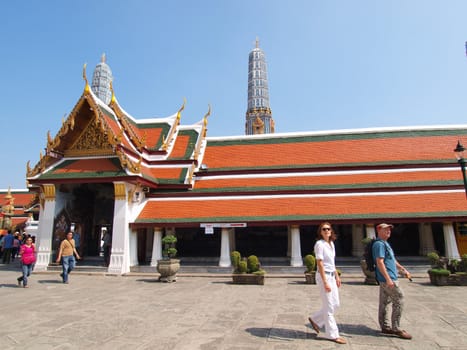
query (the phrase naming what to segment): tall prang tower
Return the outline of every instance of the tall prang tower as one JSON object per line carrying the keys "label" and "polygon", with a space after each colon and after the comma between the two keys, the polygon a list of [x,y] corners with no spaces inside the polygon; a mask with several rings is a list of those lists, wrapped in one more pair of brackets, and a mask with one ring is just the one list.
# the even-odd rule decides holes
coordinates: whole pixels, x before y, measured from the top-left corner
{"label": "tall prang tower", "polygon": [[94,71],[92,80],[91,89],[95,95],[107,105],[110,103],[112,95],[110,85],[113,79],[112,72],[110,68],[106,63],[106,55],[102,54],[101,58],[101,62],[97,64]]}
{"label": "tall prang tower", "polygon": [[247,135],[273,133],[275,132],[275,125],[269,103],[269,94],[266,62],[264,53],[259,47],[259,41],[257,37],[255,48],[249,53],[248,86],[248,108],[246,114],[245,134]]}

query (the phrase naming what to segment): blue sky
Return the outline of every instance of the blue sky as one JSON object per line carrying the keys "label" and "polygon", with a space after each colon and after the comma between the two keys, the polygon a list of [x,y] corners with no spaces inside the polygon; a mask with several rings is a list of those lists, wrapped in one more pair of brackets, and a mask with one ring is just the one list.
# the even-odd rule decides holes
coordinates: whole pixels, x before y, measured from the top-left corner
{"label": "blue sky", "polygon": [[2,3],[0,18],[1,55],[0,120],[2,128],[0,188],[24,188],[26,164],[29,159],[34,167],[46,142],[48,129],[53,137],[83,92],[82,67],[87,62],[87,76],[91,81],[93,69],[104,52],[113,72],[116,97],[124,109],[136,118],[164,117],[176,112],[186,97],[187,103],[182,116],[183,125],[200,121],[211,103],[212,111],[208,127],[208,136],[243,135],[247,102],[247,81],[248,55],[258,35],[268,63],[270,103],[277,132],[293,132],[395,126],[467,124],[467,61],[464,44],[467,39],[467,1],[397,0],[386,1],[316,0],[156,1],[87,0],[75,1],[9,1]]}

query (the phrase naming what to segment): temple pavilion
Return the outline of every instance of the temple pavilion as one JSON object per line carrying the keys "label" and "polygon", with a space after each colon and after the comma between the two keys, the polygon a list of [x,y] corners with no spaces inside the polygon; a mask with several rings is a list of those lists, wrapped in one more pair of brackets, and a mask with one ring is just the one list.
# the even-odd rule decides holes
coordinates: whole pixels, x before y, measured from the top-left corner
{"label": "temple pavilion", "polygon": [[[331,131],[259,134],[223,137],[208,137],[209,110],[195,125],[183,124],[184,103],[176,107],[172,115],[162,118],[137,119],[122,107],[109,80],[108,67],[103,60],[90,88],[84,71],[84,91],[54,137],[48,133],[46,151],[35,166],[26,166],[29,194],[36,197],[39,210],[37,234],[38,258],[36,269],[45,271],[54,259],[59,242],[69,230],[74,231],[78,249],[85,258],[100,256],[103,232],[113,234],[109,273],[124,274],[136,265],[156,265],[162,254],[161,238],[166,234],[175,234],[178,239],[177,249],[180,259],[214,259],[219,266],[230,267],[230,252],[237,249],[244,255],[283,258],[290,266],[303,266],[302,257],[312,251],[318,223],[330,220],[339,235],[336,246],[338,256],[361,256],[363,249],[362,238],[375,236],[375,227],[380,221],[394,224],[392,244],[398,255],[419,256],[434,250],[453,258],[467,252],[467,202],[460,169],[452,151],[458,140],[467,138],[467,125],[341,130]],[[99,91],[99,77],[107,82],[108,90]]]}

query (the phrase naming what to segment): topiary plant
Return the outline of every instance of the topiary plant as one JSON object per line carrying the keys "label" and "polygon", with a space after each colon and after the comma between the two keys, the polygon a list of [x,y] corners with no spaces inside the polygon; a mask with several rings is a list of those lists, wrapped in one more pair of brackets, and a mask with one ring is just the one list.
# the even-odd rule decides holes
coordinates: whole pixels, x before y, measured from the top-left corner
{"label": "topiary plant", "polygon": [[233,265],[234,270],[237,270],[238,268],[239,263],[241,260],[241,256],[240,252],[236,251],[232,251],[230,255],[231,261],[232,267]]}
{"label": "topiary plant", "polygon": [[309,254],[305,256],[304,261],[306,268],[306,272],[308,273],[316,271],[316,259],[314,255],[310,254]]}
{"label": "topiary plant", "polygon": [[164,257],[167,258],[174,258],[177,254],[177,250],[175,247],[177,240],[176,236],[170,234],[168,235],[167,235],[162,238],[162,242],[164,246],[163,252],[162,252]]}
{"label": "topiary plant", "polygon": [[248,274],[249,273],[253,273],[259,270],[260,268],[260,263],[258,258],[254,255],[250,255],[247,259]]}
{"label": "topiary plant", "polygon": [[429,260],[431,266],[434,267],[438,267],[439,265],[440,259],[439,255],[435,252],[431,252],[427,254],[427,256]]}
{"label": "topiary plant", "polygon": [[236,273],[244,274],[248,272],[247,263],[248,262],[244,260],[240,260],[242,261],[239,261],[238,266],[236,270]]}

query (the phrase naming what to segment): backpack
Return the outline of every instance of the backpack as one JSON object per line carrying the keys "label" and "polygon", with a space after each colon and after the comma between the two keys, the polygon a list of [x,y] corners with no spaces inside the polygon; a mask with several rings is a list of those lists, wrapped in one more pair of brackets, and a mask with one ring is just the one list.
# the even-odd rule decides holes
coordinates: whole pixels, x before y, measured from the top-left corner
{"label": "backpack", "polygon": [[[376,263],[374,259],[373,252],[373,246],[377,239],[373,238],[371,240],[365,247],[363,256],[365,260],[367,267],[367,269],[371,272],[375,271],[376,267]],[[384,243],[385,251],[387,255],[387,251],[388,252],[386,243]]]}
{"label": "backpack", "polygon": [[375,261],[373,257],[373,244],[374,244],[376,240],[374,237],[365,247],[363,257],[366,263],[367,269],[372,272],[375,271],[376,266]]}

